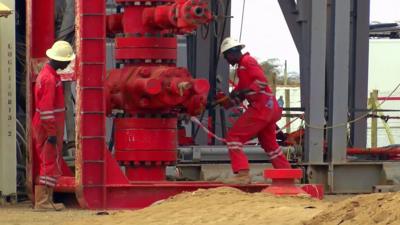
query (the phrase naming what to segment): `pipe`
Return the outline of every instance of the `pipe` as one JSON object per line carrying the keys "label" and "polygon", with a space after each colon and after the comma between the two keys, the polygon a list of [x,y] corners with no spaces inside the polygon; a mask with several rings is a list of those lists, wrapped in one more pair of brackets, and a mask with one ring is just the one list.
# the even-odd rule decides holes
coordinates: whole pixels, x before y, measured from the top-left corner
{"label": "pipe", "polygon": [[400,146],[385,146],[387,147],[370,148],[366,149],[358,148],[347,148],[347,154],[350,155],[379,155],[396,154],[400,154]]}

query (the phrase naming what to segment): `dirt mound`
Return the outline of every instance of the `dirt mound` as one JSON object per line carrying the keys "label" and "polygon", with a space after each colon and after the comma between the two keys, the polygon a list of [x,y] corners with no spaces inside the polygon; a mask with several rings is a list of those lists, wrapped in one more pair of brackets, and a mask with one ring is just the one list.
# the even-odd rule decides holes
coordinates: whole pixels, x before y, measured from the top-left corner
{"label": "dirt mound", "polygon": [[383,225],[400,225],[400,193],[381,193],[377,194],[359,195],[345,200],[338,203],[329,205],[327,209],[322,212],[309,221],[303,224],[308,225],[370,225],[374,224]]}
{"label": "dirt mound", "polygon": [[232,225],[273,224],[286,225],[302,224],[302,221],[308,220],[326,208],[327,203],[305,197],[277,197],[263,193],[246,193],[234,188],[224,187],[206,190],[202,189],[193,192],[180,194],[164,201],[155,204],[147,208],[135,211],[126,211],[114,212],[110,215],[87,219],[67,224],[82,225],[86,224],[97,225],[115,224],[122,225],[192,225],[224,225],[228,224]]}

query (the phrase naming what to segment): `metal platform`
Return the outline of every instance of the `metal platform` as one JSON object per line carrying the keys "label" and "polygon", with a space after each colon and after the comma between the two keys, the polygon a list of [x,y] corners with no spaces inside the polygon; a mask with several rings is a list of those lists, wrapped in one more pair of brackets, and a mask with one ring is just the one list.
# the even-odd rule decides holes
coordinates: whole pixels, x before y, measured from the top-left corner
{"label": "metal platform", "polygon": [[[375,185],[391,185],[400,183],[400,162],[396,161],[348,161],[339,163],[310,163],[300,162],[292,163],[292,166],[302,168],[306,172],[303,180],[309,183],[314,183],[323,184],[325,188],[325,192],[334,194],[345,193],[372,193]],[[212,179],[216,177],[225,177],[230,175],[230,167],[228,153],[226,146],[193,146],[189,147],[179,148],[180,155],[177,167],[181,170],[183,174],[194,179],[202,177],[208,179]],[[250,162],[252,162],[251,169],[254,170],[253,176],[261,176],[260,172],[265,168],[271,167],[267,157],[263,150],[257,146],[245,146],[244,151],[248,157]],[[296,152],[295,148],[289,147],[282,150],[287,154],[292,154]]]}

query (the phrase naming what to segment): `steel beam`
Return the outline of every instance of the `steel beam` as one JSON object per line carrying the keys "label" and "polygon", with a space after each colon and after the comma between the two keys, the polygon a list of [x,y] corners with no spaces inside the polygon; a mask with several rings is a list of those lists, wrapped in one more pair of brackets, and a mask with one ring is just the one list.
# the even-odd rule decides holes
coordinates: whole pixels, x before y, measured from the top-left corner
{"label": "steel beam", "polygon": [[[349,91],[350,96],[349,101],[349,108],[354,109],[363,109],[367,107],[368,91],[368,71],[369,49],[369,22],[370,0],[353,0],[352,44],[351,49],[352,53],[351,64],[351,70]],[[365,118],[351,124],[350,137],[352,146],[357,147],[366,147],[367,127],[367,119]],[[365,113],[361,112],[352,112],[351,117],[352,120],[359,117]]]}
{"label": "steel beam", "polygon": [[328,130],[328,141],[329,157],[332,162],[342,162],[346,161],[347,134],[348,92],[349,71],[350,33],[350,1],[346,0],[332,0],[332,35],[333,38],[330,49],[333,49],[333,63],[332,61],[333,68],[332,87],[329,94],[329,102],[328,106],[329,110],[328,121],[328,126],[333,126],[333,128]]}
{"label": "steel beam", "polygon": [[[189,49],[194,51],[190,51],[191,55],[187,56],[192,58],[188,60],[188,65],[191,72],[194,72],[194,77],[199,78],[205,78],[210,80],[211,86],[210,93],[214,93],[217,87],[226,93],[228,93],[229,70],[229,66],[225,60],[217,53],[217,49],[211,50],[211,49],[220,45],[224,37],[230,36],[230,22],[229,18],[226,18],[225,29],[224,33],[222,34],[223,21],[219,20],[218,25],[214,23],[209,25],[208,32],[204,32],[205,29],[199,28],[195,37],[195,39],[189,38],[188,45]],[[215,131],[218,136],[222,136],[223,132],[221,124],[221,114],[216,112],[211,113],[209,112],[205,112],[201,119],[203,124],[208,124],[208,119],[212,114],[215,119],[216,117]],[[201,131],[198,131],[195,140],[196,144],[208,144],[208,135]],[[230,15],[231,4],[227,4],[233,0],[223,0],[227,11],[227,15]],[[216,74],[212,69],[215,67],[211,64],[218,62]],[[221,83],[217,83],[217,75],[222,79]],[[213,1],[209,0],[210,6],[216,7],[215,3],[211,4]],[[217,54],[213,58],[215,60],[209,60],[213,54]],[[197,126],[194,126],[194,130],[197,130]],[[217,38],[214,37],[216,31]],[[212,38],[216,39],[211,42]],[[210,95],[211,98],[215,95]],[[203,35],[207,33],[209,35]],[[216,52],[211,53],[212,51]]]}
{"label": "steel beam", "polygon": [[310,70],[311,40],[310,36],[311,32],[311,21],[310,23],[311,15],[311,8],[312,0],[299,0],[297,4],[299,12],[298,20],[301,25],[301,32],[302,42],[301,47],[299,52],[300,60],[300,74],[301,96],[301,106],[304,107],[310,103],[308,97],[310,96],[309,91],[311,87],[309,86],[310,78]]}
{"label": "steel beam", "polygon": [[325,123],[324,114],[324,98],[321,97],[325,95],[325,70],[326,42],[327,0],[311,1],[311,5],[310,32],[310,49],[305,51],[309,52],[309,73],[308,85],[309,89],[306,103],[305,104],[305,119],[309,125],[306,130],[305,137],[305,158],[306,162],[318,163],[323,162],[323,144],[324,136],[323,127]]}
{"label": "steel beam", "polygon": [[[228,150],[226,146],[210,146],[205,145],[201,146],[178,147],[179,156],[178,161],[180,163],[208,163],[212,162],[217,163],[229,162],[230,160]],[[248,158],[249,162],[267,162],[268,158],[264,150],[259,146],[253,146],[247,145],[243,147],[243,150],[246,154]],[[284,155],[293,155],[301,153],[301,151],[291,146],[281,146]]]}
{"label": "steel beam", "polygon": [[[325,185],[325,189],[327,193],[333,193],[337,194],[344,193],[368,193],[372,192],[374,186],[384,184],[386,179],[383,168],[384,162],[353,162],[351,163],[332,163],[324,165],[323,164],[319,165],[312,164],[307,167],[307,175],[309,183],[320,183]],[[399,166],[399,163],[393,163],[395,164]]]}
{"label": "steel beam", "polygon": [[305,140],[305,161],[317,163],[323,162],[323,145],[324,133],[322,128],[324,124],[324,99],[320,97],[325,95],[325,70],[326,42],[327,0],[320,1],[302,0],[297,1],[297,5],[294,1],[279,0],[279,3],[299,53],[300,57],[301,91],[301,99],[302,105],[305,109],[306,120],[310,126],[306,129]]}
{"label": "steel beam", "polygon": [[300,54],[302,44],[301,33],[301,26],[298,20],[298,14],[296,2],[293,0],[278,0],[281,9],[284,16],[290,32],[297,49]]}

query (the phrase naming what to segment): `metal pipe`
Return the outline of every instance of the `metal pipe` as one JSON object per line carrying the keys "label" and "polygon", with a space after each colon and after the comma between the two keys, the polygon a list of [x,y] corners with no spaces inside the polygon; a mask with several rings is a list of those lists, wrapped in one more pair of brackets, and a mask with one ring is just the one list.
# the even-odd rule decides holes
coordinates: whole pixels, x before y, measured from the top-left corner
{"label": "metal pipe", "polygon": [[400,146],[388,146],[386,147],[370,148],[366,149],[358,148],[348,148],[347,150],[347,154],[350,155],[383,155],[394,154],[392,155],[400,154]]}

